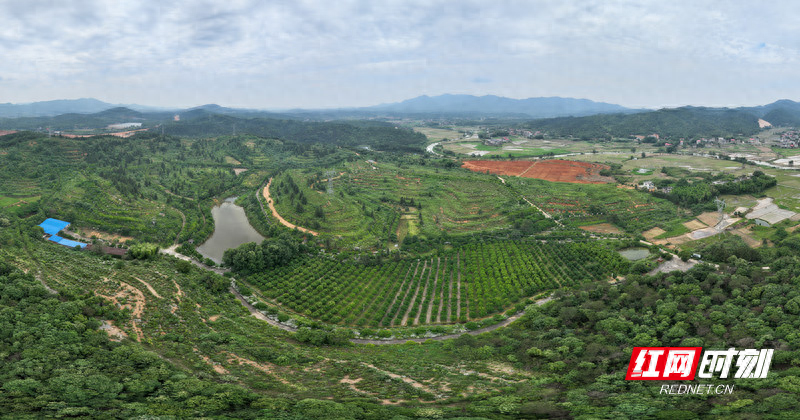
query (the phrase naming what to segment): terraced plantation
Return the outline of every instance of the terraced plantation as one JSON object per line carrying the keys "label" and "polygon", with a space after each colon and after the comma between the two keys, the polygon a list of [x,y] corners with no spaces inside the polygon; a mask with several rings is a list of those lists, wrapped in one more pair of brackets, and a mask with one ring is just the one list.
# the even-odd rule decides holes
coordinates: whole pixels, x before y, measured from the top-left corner
{"label": "terraced plantation", "polygon": [[547,290],[572,286],[583,282],[603,280],[626,269],[627,263],[614,251],[600,242],[542,244],[536,240],[508,242],[467,244],[442,256],[404,260],[369,266],[346,263],[323,257],[302,257],[269,273],[250,276],[249,281],[261,289],[264,295],[286,308],[318,320],[337,324],[380,327],[454,323],[480,319],[502,312],[521,300]]}
{"label": "terraced plantation", "polygon": [[459,169],[429,169],[423,166],[400,166],[394,163],[370,162],[358,160],[328,171],[310,170],[291,170],[276,178],[271,191],[279,214],[294,224],[339,237],[346,242],[361,246],[373,246],[376,239],[386,244],[401,242],[406,235],[446,232],[453,234],[491,230],[507,226],[508,222],[504,214],[508,210],[524,207],[496,178]]}

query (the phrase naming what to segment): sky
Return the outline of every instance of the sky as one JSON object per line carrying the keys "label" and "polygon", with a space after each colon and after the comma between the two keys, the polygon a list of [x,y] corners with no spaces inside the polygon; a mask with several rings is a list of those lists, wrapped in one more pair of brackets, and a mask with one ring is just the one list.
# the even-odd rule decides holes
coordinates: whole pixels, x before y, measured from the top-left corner
{"label": "sky", "polygon": [[554,96],[583,98],[635,107],[657,108],[687,105],[741,106],[765,104],[783,98],[800,100],[800,38],[797,31],[800,1],[646,1],[594,0],[580,1],[427,0],[417,1],[369,0],[362,1],[258,0],[193,1],[63,0],[0,0],[0,102],[23,103],[45,100],[90,97],[117,104],[185,107],[214,103],[226,106],[271,109],[352,107],[400,101],[422,95],[456,94],[495,95],[517,98]]}

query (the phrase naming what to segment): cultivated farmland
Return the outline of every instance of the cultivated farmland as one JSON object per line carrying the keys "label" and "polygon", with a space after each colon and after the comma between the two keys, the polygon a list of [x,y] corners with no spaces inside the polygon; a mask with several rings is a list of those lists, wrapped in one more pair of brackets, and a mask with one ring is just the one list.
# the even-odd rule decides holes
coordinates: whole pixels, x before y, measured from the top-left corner
{"label": "cultivated farmland", "polygon": [[609,247],[599,242],[577,243],[543,243],[536,241],[509,241],[493,243],[473,243],[458,248],[442,256],[407,259],[370,266],[342,262],[322,257],[303,257],[271,272],[250,276],[249,281],[261,289],[264,295],[287,308],[312,318],[337,324],[380,327],[455,323],[484,318],[503,311],[519,301],[545,291],[608,278],[612,274],[626,270],[627,263]]}

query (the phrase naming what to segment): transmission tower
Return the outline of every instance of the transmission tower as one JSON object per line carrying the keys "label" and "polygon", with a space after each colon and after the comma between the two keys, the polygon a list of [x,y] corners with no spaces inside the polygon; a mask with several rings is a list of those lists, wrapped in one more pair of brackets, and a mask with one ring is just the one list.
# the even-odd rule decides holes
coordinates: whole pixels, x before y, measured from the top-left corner
{"label": "transmission tower", "polygon": [[328,183],[327,188],[327,192],[330,196],[334,193],[333,184],[333,178],[337,172],[333,171],[327,171],[326,174],[327,179]]}

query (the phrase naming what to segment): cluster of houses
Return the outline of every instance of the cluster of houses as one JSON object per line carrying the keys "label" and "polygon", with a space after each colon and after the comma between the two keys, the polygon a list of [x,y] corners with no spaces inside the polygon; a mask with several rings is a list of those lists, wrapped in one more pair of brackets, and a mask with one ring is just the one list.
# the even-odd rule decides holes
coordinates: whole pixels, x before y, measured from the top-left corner
{"label": "cluster of houses", "polygon": [[499,146],[510,141],[508,137],[503,137],[501,138],[494,138],[486,139],[484,142],[485,145],[492,146]]}
{"label": "cluster of houses", "polygon": [[[659,190],[652,181],[644,181],[639,186],[638,184],[637,189],[652,192],[660,191]],[[667,186],[660,189],[661,193],[667,194],[671,193],[673,186]]]}
{"label": "cluster of houses", "polygon": [[797,148],[800,144],[800,132],[796,131],[788,131],[781,134],[780,143],[780,148]]}
{"label": "cluster of houses", "polygon": [[536,136],[544,134],[540,131],[535,131],[519,129],[509,128],[508,131],[510,135],[524,137],[530,139]]}
{"label": "cluster of houses", "polygon": [[713,146],[720,146],[733,144],[737,144],[738,140],[734,138],[727,139],[723,137],[714,137],[710,138],[701,138],[696,140],[695,143],[698,146],[712,145]]}

